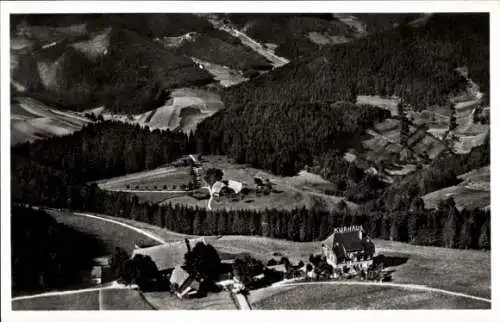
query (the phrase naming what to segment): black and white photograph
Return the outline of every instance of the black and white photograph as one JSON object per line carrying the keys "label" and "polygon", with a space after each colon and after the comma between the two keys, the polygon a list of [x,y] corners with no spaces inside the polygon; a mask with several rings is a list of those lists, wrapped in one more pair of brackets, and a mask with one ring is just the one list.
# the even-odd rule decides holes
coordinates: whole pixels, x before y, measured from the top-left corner
{"label": "black and white photograph", "polygon": [[490,81],[490,40],[495,38],[490,11],[412,11],[391,12],[387,4],[375,12],[364,12],[363,6],[350,5],[350,12],[319,12],[303,7],[301,12],[287,12],[288,3],[267,12],[241,12],[233,5],[222,11],[188,6],[185,12],[149,12],[136,2],[137,12],[120,12],[121,1],[111,1],[116,12],[99,12],[98,4],[91,10],[73,12],[70,4],[65,12],[9,12],[2,24],[2,72],[2,267],[2,284],[8,283],[7,311],[52,311],[283,310],[492,310],[492,235],[490,179],[490,104],[494,89]]}

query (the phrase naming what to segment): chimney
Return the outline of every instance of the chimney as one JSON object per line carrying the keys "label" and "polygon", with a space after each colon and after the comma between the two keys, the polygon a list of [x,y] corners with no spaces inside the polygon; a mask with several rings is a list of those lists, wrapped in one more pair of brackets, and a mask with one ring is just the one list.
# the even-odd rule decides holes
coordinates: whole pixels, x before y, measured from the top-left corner
{"label": "chimney", "polygon": [[189,239],[186,238],[185,241],[188,252],[191,252],[190,242]]}

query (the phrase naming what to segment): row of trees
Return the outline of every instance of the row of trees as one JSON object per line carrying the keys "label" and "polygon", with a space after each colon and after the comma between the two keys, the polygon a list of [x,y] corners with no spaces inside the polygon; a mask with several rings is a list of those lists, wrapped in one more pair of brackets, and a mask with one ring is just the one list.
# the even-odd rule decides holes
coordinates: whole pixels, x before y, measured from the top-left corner
{"label": "row of trees", "polygon": [[141,203],[136,196],[131,197],[129,194],[103,191],[93,185],[84,189],[86,196],[81,196],[79,205],[74,201],[70,206],[65,204],[52,206],[69,207],[121,217],[148,223],[186,234],[205,235],[255,235],[301,241],[323,240],[333,232],[333,227],[355,225],[363,225],[372,237],[424,245],[429,245],[456,248],[489,248],[489,233],[490,221],[489,212],[477,209],[472,211],[465,209],[458,212],[452,199],[445,202],[436,210],[425,210],[422,199],[417,199],[410,211],[369,211],[365,209],[357,211],[350,211],[344,203],[339,204],[339,210],[330,212],[304,208],[291,210],[269,209],[260,211],[252,210],[224,210],[208,211],[204,208],[168,204],[160,206],[149,203]]}

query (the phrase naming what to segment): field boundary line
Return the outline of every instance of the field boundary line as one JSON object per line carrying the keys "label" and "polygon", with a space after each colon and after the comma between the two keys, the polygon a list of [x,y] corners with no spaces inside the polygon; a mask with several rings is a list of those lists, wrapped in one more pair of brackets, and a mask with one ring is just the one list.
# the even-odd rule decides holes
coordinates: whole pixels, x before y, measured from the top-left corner
{"label": "field boundary line", "polygon": [[11,300],[13,301],[29,299],[33,298],[46,297],[52,296],[63,295],[83,293],[90,292],[99,291],[106,289],[126,289],[125,287],[121,287],[114,284],[103,286],[86,288],[73,290],[57,291],[51,291],[43,293],[33,294],[14,297]]}
{"label": "field boundary line", "polygon": [[73,214],[80,216],[88,217],[91,218],[101,220],[119,225],[130,229],[135,231],[156,241],[160,243],[161,244],[166,244],[167,242],[162,238],[157,235],[150,232],[131,225],[115,220],[108,218],[103,217],[89,214],[87,213],[73,212]]}
{"label": "field boundary line", "polygon": [[446,294],[460,297],[472,299],[489,303],[492,303],[491,299],[475,296],[463,293],[446,290],[427,286],[426,285],[410,284],[405,284],[386,282],[378,283],[372,282],[350,281],[329,281],[307,282],[297,282],[289,281],[284,283],[276,284],[272,285],[272,287],[286,287],[290,286],[311,285],[333,285],[337,284],[344,285],[359,285],[372,286],[391,287],[407,289],[414,290],[427,291]]}
{"label": "field boundary line", "polygon": [[144,302],[154,310],[159,310],[159,308],[152,304],[146,297],[143,292],[139,289],[138,290],[139,295]]}

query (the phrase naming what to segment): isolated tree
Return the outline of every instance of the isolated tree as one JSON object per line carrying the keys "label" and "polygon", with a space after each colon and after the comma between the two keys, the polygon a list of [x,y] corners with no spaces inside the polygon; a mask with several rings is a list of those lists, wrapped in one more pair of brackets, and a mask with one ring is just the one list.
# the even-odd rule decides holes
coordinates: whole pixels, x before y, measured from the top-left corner
{"label": "isolated tree", "polygon": [[389,239],[392,241],[398,241],[400,236],[399,235],[399,230],[398,219],[396,215],[392,216]]}
{"label": "isolated tree", "polygon": [[113,276],[119,278],[123,278],[124,275],[130,272],[127,272],[127,268],[126,266],[129,259],[129,257],[125,250],[119,247],[116,247],[112,255],[110,262],[110,269]]}
{"label": "isolated tree", "polygon": [[147,290],[153,281],[159,277],[158,272],[157,266],[152,260],[150,256],[144,256],[140,254],[136,254],[132,260],[134,272],[134,278],[137,285],[143,290]]}
{"label": "isolated tree", "polygon": [[209,168],[211,169],[206,170],[204,178],[211,187],[216,181],[221,181],[223,178],[224,173],[223,172],[221,169],[213,168]]}
{"label": "isolated tree", "polygon": [[408,233],[409,241],[412,243],[414,243],[417,238],[418,230],[418,213],[409,213],[408,216]]}
{"label": "isolated tree", "polygon": [[204,279],[212,281],[216,281],[220,275],[221,271],[221,261],[218,253],[212,245],[203,243],[204,242],[198,242],[191,251],[185,254],[185,265],[188,271],[198,274]]}

